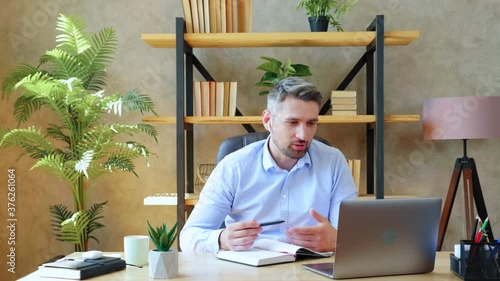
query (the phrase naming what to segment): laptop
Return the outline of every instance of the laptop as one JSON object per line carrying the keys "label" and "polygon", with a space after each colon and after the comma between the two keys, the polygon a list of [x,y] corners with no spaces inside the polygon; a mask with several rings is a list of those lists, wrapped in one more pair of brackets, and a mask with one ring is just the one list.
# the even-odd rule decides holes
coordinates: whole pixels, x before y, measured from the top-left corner
{"label": "laptop", "polygon": [[366,277],[426,273],[434,270],[441,206],[441,198],[421,198],[417,199],[354,200],[346,200],[341,203],[340,208],[337,241],[335,255],[335,262],[325,263],[303,264],[301,267],[334,279]]}

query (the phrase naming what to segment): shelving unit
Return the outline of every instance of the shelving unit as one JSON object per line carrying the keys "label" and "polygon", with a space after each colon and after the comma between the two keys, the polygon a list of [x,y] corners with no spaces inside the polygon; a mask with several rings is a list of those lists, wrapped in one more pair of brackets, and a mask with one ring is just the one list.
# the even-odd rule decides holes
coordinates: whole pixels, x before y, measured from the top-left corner
{"label": "shelving unit", "polygon": [[366,115],[348,116],[332,116],[324,115],[330,107],[329,99],[322,108],[319,122],[326,124],[365,124],[367,132],[366,170],[367,180],[367,192],[378,199],[384,199],[384,123],[399,123],[419,121],[420,115],[384,115],[384,46],[406,46],[419,37],[420,31],[384,31],[384,15],[377,15],[366,31],[354,32],[299,32],[277,33],[224,33],[184,34],[184,18],[176,18],[176,34],[143,34],[141,39],[154,48],[176,48],[176,117],[144,117],[143,122],[156,123],[176,124],[177,172],[177,214],[180,230],[185,222],[185,211],[197,202],[192,199],[186,202],[184,195],[194,191],[193,124],[242,124],[249,132],[254,131],[250,124],[261,124],[261,116],[244,116],[237,110],[236,117],[193,117],[193,71],[195,67],[206,80],[217,80],[212,77],[193,53],[193,48],[247,48],[270,47],[367,47],[365,52],[336,90],[344,90],[361,69],[366,64]]}

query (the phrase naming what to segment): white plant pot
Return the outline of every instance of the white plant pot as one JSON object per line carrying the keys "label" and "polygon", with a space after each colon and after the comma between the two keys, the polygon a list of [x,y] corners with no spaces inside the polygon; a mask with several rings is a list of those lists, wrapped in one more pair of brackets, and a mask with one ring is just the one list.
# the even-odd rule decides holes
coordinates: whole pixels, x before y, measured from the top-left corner
{"label": "white plant pot", "polygon": [[175,250],[171,250],[166,252],[162,252],[155,250],[151,250],[149,253],[149,277],[156,279],[169,279],[177,277],[178,273],[178,252]]}

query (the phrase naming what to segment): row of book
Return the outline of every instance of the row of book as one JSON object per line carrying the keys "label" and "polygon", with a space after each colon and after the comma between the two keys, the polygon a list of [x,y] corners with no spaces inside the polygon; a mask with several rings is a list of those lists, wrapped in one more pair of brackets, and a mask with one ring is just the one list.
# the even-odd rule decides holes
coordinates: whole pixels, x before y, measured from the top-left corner
{"label": "row of book", "polygon": [[353,116],[357,115],[356,91],[332,91],[331,96],[332,115]]}
{"label": "row of book", "polygon": [[252,0],[182,0],[185,24],[187,33],[221,33],[244,32],[251,32],[251,27],[252,23],[251,19],[252,15]]}
{"label": "row of book", "polygon": [[194,97],[193,102],[193,116],[235,116],[237,96],[237,82],[200,81],[193,81],[193,93]]}

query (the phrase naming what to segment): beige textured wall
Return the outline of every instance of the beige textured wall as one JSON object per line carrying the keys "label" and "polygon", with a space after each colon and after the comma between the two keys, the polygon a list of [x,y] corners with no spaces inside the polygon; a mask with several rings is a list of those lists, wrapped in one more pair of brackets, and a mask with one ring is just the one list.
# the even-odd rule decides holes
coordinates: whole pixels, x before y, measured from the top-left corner
{"label": "beige textured wall", "polygon": [[[500,40],[498,24],[495,15],[500,13],[500,2],[492,0],[474,1],[459,0],[433,1],[360,0],[348,17],[343,20],[345,30],[364,30],[376,14],[385,14],[386,30],[421,30],[421,37],[407,47],[387,47],[385,59],[385,107],[388,114],[421,114],[422,99],[433,97],[476,95],[497,95],[499,88],[498,72],[500,63],[497,49]],[[0,12],[0,78],[16,64],[23,62],[34,64],[44,51],[54,47],[56,13],[77,14],[86,20],[92,31],[112,25],[119,33],[119,46],[115,62],[109,69],[109,91],[124,91],[138,86],[152,95],[160,115],[175,115],[175,81],[174,50],[153,49],[140,40],[141,33],[174,32],[175,16],[182,16],[180,0],[111,1],[39,0],[33,1],[2,1]],[[26,157],[17,162],[17,151],[8,150],[0,152],[0,280],[14,280],[34,270],[38,264],[58,254],[67,254],[73,250],[69,245],[55,241],[49,226],[48,205],[62,203],[71,204],[69,188],[41,171],[28,171],[33,162]],[[147,169],[141,161],[136,162],[140,178],[127,174],[112,174],[95,183],[91,202],[109,201],[103,222],[107,226],[96,234],[101,244],[91,243],[90,247],[107,251],[122,251],[123,236],[131,234],[146,234],[146,220],[171,224],[175,221],[175,207],[143,206],[143,198],[156,192],[175,192],[175,129],[173,125],[158,125],[160,144],[144,140],[158,155]],[[327,97],[329,92],[338,85],[362,53],[363,48],[261,48],[257,49],[196,49],[195,53],[217,80],[236,80],[239,84],[239,108],[246,115],[259,115],[265,104],[265,98],[257,96],[258,89],[253,86],[262,75],[255,70],[263,54],[284,60],[289,57],[295,62],[309,64],[314,75],[312,79]],[[455,158],[462,155],[461,141],[427,142],[422,141],[422,123],[390,124],[386,126],[385,142],[386,194],[404,194],[445,197]],[[500,155],[498,140],[475,140],[469,142],[469,155],[476,159],[494,233],[500,233],[497,159]],[[257,32],[276,31],[309,31],[304,13],[295,9],[299,1],[254,0],[253,30]],[[195,163],[209,163],[214,161],[217,147],[221,140],[232,135],[246,132],[241,126],[197,125],[195,135]],[[347,157],[364,159],[364,125],[322,125],[318,133],[343,150]],[[17,219],[15,233],[16,274],[7,271],[8,239],[6,210],[7,206],[7,171],[15,167],[17,178],[16,203]],[[459,192],[445,243],[445,249],[463,237],[461,192]],[[12,116],[13,99],[0,102],[0,125],[12,127],[16,125]],[[356,91],[364,98],[364,72],[348,88]],[[30,124],[41,126],[52,121],[50,113],[38,115]],[[126,122],[137,122],[140,116],[126,115]]]}

